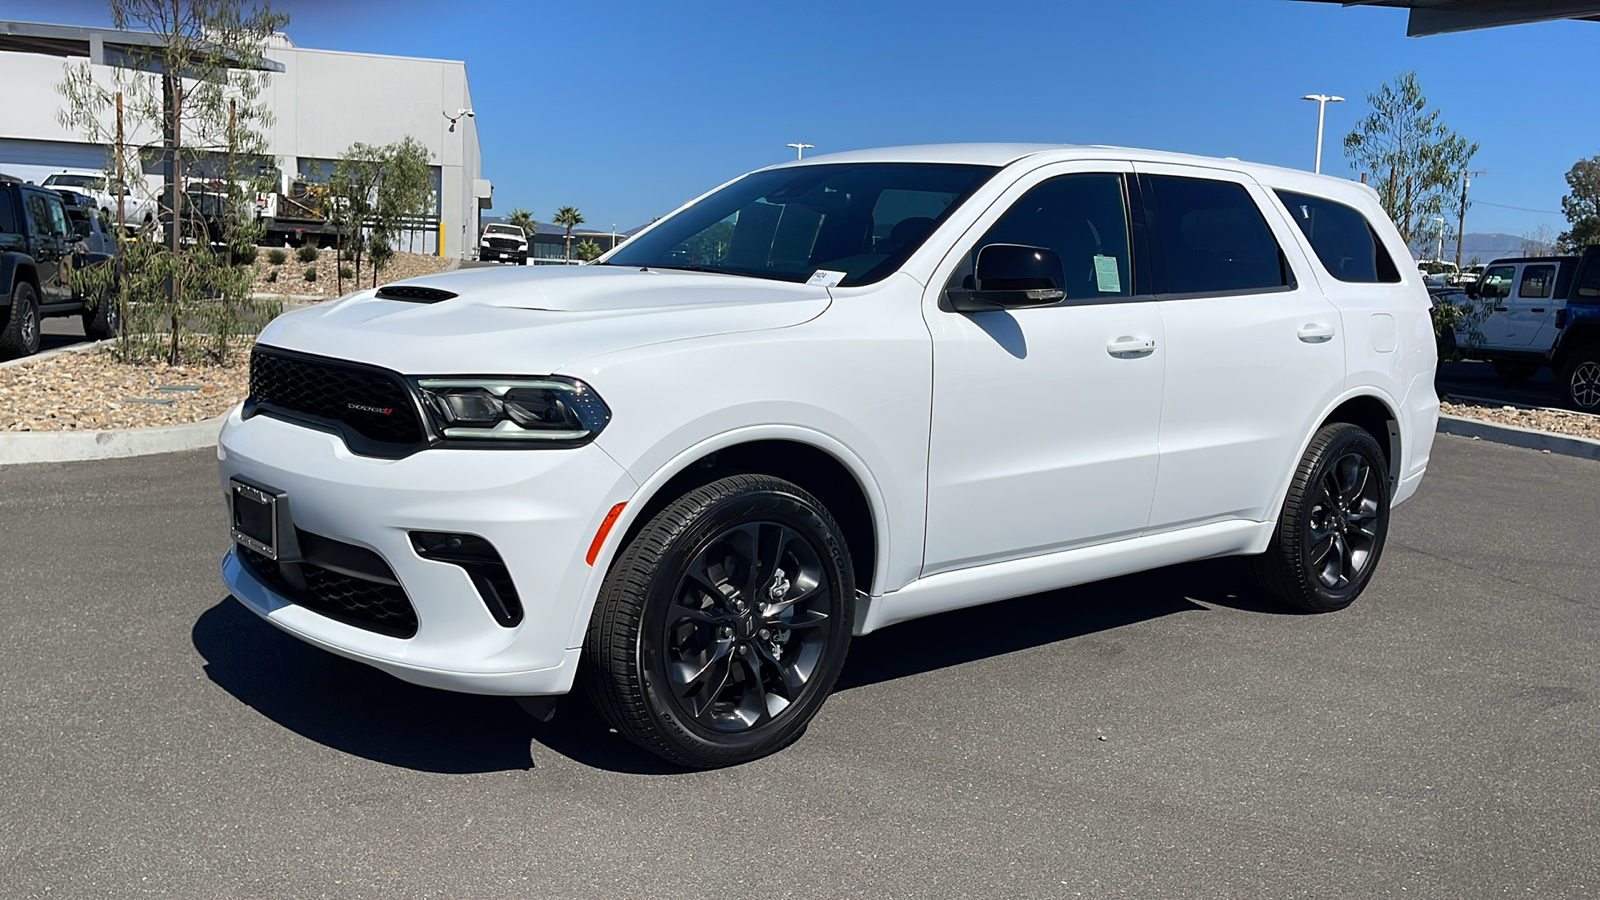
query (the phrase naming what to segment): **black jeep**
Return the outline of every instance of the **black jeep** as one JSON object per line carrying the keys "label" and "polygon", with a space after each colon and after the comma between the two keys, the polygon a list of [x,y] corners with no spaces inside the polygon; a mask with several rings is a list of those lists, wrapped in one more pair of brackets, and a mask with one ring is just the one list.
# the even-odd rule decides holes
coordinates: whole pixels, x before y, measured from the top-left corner
{"label": "black jeep", "polygon": [[91,308],[73,289],[73,269],[110,262],[111,254],[90,251],[81,228],[93,233],[93,223],[85,221],[75,227],[60,193],[8,178],[0,181],[0,357],[30,356],[40,348],[41,318],[51,316],[82,315],[87,336],[96,340],[114,336],[120,328],[116,306],[106,297]]}

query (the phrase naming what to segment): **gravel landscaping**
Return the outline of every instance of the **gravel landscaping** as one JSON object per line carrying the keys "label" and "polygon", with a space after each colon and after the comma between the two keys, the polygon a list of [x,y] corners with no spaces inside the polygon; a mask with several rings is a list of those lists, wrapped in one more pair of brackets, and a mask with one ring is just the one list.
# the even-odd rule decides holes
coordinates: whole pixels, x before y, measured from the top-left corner
{"label": "gravel landscaping", "polygon": [[23,432],[119,429],[192,423],[220,415],[248,394],[248,341],[230,356],[230,365],[196,364],[169,366],[164,363],[135,364],[120,362],[105,348],[61,354],[35,362],[0,369],[0,432]]}
{"label": "gravel landscaping", "polygon": [[1572,411],[1470,402],[1442,401],[1441,414],[1456,416],[1574,436],[1600,439],[1600,416]]}
{"label": "gravel landscaping", "polygon": [[[259,293],[309,295],[331,298],[339,295],[337,250],[321,250],[313,263],[301,262],[294,248],[273,248],[261,247],[256,260],[254,290]],[[398,251],[391,262],[378,274],[377,285],[449,270],[452,259]],[[371,267],[363,260],[361,287],[372,287]],[[285,254],[285,261],[277,265],[272,264],[270,255],[274,249]],[[304,276],[308,268],[316,271],[315,281],[307,281]],[[357,289],[348,277],[345,282],[345,292]],[[354,269],[353,262],[346,261],[344,265]]]}

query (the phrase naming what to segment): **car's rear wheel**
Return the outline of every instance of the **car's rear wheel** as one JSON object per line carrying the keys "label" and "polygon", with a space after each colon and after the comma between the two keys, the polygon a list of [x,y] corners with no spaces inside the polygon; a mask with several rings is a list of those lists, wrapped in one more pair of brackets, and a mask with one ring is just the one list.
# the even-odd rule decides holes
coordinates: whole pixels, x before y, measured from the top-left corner
{"label": "car's rear wheel", "polygon": [[41,326],[36,294],[31,284],[19,281],[14,286],[11,297],[11,303],[4,326],[0,331],[0,357],[26,357],[39,351],[41,338]]}
{"label": "car's rear wheel", "polygon": [[623,735],[656,754],[683,766],[706,768],[742,763],[781,749],[797,739],[825,701],[843,665],[850,640],[855,589],[845,540],[831,514],[816,500],[795,484],[768,476],[743,475],[726,478],[689,492],[656,514],[622,551],[604,582],[583,650],[584,687],[603,716]]}
{"label": "car's rear wheel", "polygon": [[1585,412],[1600,412],[1600,345],[1579,350],[1569,359],[1563,369],[1562,382],[1568,401],[1575,409]]}
{"label": "car's rear wheel", "polygon": [[109,290],[96,300],[95,308],[83,312],[82,317],[84,329],[87,337],[92,340],[104,340],[119,336],[121,327],[118,299],[114,291]]}
{"label": "car's rear wheel", "polygon": [[1390,486],[1384,454],[1370,433],[1354,425],[1336,422],[1321,429],[1312,440],[1295,473],[1267,552],[1250,560],[1252,572],[1262,591],[1282,603],[1311,612],[1335,611],[1349,606],[1367,585],[1379,561],[1385,541],[1390,510]]}
{"label": "car's rear wheel", "polygon": [[1533,363],[1515,361],[1495,360],[1492,365],[1496,373],[1502,380],[1513,383],[1525,382],[1538,372],[1540,366]]}

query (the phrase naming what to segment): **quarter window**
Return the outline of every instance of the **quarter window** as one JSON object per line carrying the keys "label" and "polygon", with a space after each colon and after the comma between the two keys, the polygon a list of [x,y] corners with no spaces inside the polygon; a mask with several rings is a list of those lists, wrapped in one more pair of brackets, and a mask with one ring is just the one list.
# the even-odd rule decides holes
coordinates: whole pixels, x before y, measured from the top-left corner
{"label": "quarter window", "polygon": [[1355,283],[1395,283],[1400,281],[1399,272],[1367,219],[1355,208],[1322,198],[1280,190],[1275,193],[1305,236],[1328,273],[1340,281]]}
{"label": "quarter window", "polygon": [[1524,268],[1521,279],[1518,294],[1519,298],[1549,298],[1552,292],[1556,269],[1555,265],[1529,265]]}
{"label": "quarter window", "polygon": [[1147,206],[1153,205],[1155,214],[1152,235],[1165,270],[1165,293],[1240,293],[1281,288],[1291,283],[1288,267],[1266,221],[1246,189],[1238,183],[1186,177],[1155,175],[1140,178],[1148,190]]}
{"label": "quarter window", "polygon": [[[1132,295],[1128,223],[1122,176],[1111,173],[1083,173],[1058,176],[1035,186],[1015,202],[973,248],[973,254],[988,244],[1018,244],[1052,249],[1061,257],[1065,276],[1064,290],[1069,301]],[[971,258],[965,268],[970,272]]]}
{"label": "quarter window", "polygon": [[13,210],[13,203],[10,192],[0,186],[0,233],[20,233],[21,229],[17,225],[15,214]]}

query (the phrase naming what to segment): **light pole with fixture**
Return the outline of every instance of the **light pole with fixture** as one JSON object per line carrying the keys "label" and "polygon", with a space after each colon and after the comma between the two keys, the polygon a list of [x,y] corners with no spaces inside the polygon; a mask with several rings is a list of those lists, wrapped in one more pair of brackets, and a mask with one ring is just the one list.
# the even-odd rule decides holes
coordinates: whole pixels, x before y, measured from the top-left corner
{"label": "light pole with fixture", "polygon": [[797,149],[797,160],[803,158],[803,153],[804,149],[814,149],[814,145],[807,143],[787,143],[785,146]]}
{"label": "light pole with fixture", "polygon": [[1338,96],[1322,94],[1310,94],[1300,99],[1318,102],[1319,107],[1314,168],[1314,172],[1320,174],[1320,167],[1322,152],[1325,107],[1328,102],[1342,102],[1344,98]]}
{"label": "light pole with fixture", "polygon": [[1434,216],[1433,218],[1438,227],[1438,240],[1435,260],[1442,260],[1442,247],[1446,222],[1445,218],[1441,216]]}

